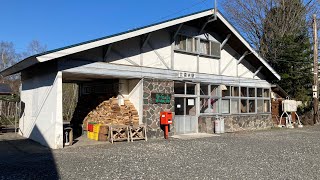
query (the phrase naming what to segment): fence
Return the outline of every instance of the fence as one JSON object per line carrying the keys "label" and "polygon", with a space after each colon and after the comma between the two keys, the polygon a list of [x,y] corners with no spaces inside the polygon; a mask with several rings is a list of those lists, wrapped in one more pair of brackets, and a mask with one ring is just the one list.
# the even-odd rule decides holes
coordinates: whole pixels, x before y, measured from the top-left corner
{"label": "fence", "polygon": [[5,128],[8,132],[8,130],[14,130],[16,133],[19,118],[20,110],[20,103],[19,101],[9,100],[0,100],[0,129],[1,129]]}

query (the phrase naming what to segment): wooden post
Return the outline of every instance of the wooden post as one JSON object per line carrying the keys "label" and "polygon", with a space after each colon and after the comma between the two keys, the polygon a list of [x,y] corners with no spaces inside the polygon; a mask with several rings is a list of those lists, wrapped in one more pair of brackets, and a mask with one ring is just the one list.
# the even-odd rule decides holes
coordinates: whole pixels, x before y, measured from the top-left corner
{"label": "wooden post", "polygon": [[313,92],[317,94],[313,96],[314,103],[313,103],[314,105],[313,110],[314,108],[313,124],[315,124],[317,123],[318,111],[318,76],[318,48],[317,31],[317,18],[315,13],[313,16],[313,23],[314,47],[314,80],[313,84],[315,87],[315,88]]}

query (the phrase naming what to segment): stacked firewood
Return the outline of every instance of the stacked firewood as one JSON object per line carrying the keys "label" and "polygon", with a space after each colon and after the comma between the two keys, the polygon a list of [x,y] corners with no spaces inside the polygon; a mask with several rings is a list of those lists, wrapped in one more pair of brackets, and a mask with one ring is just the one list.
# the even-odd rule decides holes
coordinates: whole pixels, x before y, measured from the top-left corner
{"label": "stacked firewood", "polygon": [[138,125],[139,123],[139,118],[138,113],[134,106],[129,100],[125,100],[123,105],[119,105],[118,103],[118,99],[116,98],[111,98],[108,100],[104,101],[101,103],[93,110],[88,113],[83,122],[83,124],[87,124],[87,122],[95,122],[99,124],[118,125]]}

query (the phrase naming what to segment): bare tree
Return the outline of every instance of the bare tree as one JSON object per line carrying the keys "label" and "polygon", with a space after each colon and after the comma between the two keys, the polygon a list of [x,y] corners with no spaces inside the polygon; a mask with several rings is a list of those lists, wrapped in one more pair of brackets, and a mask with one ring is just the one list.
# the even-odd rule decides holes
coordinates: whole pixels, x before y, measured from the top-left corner
{"label": "bare tree", "polygon": [[4,41],[0,42],[0,59],[1,61],[0,66],[0,70],[2,70],[12,65],[17,62],[17,57],[18,57],[16,52],[15,51],[13,43],[9,42],[2,42]]}
{"label": "bare tree", "polygon": [[27,49],[27,51],[22,53],[21,54],[22,59],[26,58],[30,56],[42,53],[46,51],[47,51],[47,46],[42,44],[37,40],[33,40],[28,44]]}
{"label": "bare tree", "polygon": [[[296,26],[300,24],[295,21],[300,18],[295,18],[300,16],[306,17],[309,22],[311,22],[311,18],[313,13],[318,13],[318,8],[319,2],[316,0],[301,1],[299,0],[298,1],[303,3],[304,9],[302,10],[292,5],[293,1],[291,0],[234,0],[230,1],[226,0],[223,0],[222,6],[226,15],[231,22],[240,30],[249,42],[256,50],[260,51],[263,44],[264,33],[266,26],[278,27],[273,29],[274,33],[269,35],[272,36],[276,35],[281,37],[286,33],[291,32],[297,28]],[[286,9],[284,12],[288,14],[278,14],[278,16],[273,16],[270,18],[269,13],[275,8],[280,8],[278,7]],[[267,51],[265,48],[263,51]]]}

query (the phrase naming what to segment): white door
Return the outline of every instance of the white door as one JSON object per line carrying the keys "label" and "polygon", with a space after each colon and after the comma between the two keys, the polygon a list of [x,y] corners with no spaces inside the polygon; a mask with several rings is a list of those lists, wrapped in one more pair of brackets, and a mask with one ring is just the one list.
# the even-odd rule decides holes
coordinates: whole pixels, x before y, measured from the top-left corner
{"label": "white door", "polygon": [[196,114],[196,98],[192,97],[176,97],[175,100],[175,117],[174,121],[175,129],[175,134],[198,133],[198,120]]}

